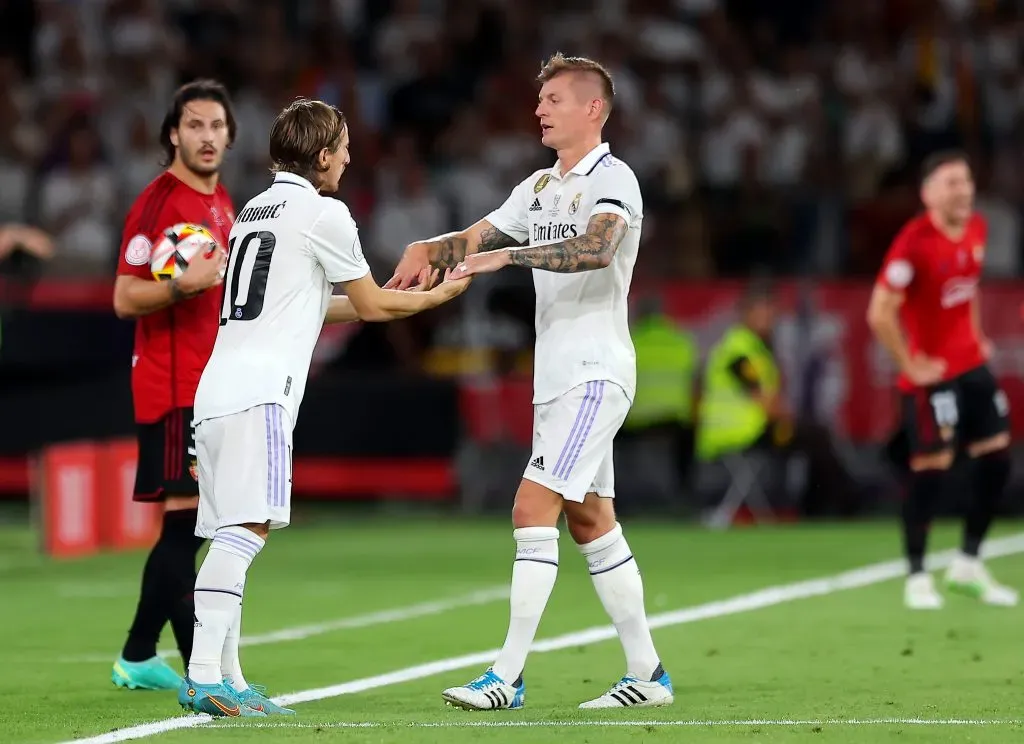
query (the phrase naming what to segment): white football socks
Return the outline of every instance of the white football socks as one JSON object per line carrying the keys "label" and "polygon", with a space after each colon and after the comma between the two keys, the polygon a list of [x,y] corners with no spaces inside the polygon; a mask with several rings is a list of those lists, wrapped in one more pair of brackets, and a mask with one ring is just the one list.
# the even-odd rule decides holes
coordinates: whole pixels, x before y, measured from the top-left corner
{"label": "white football socks", "polygon": [[543,613],[554,586],[558,569],[558,529],[553,527],[528,527],[514,530],[513,535],[517,543],[516,555],[513,567],[510,600],[510,620],[505,642],[493,666],[493,672],[508,684],[514,683],[522,673],[529,650],[533,642]]}
{"label": "white football socks", "polygon": [[616,629],[625,652],[628,675],[643,680],[650,680],[659,665],[659,658],[654,646],[645,611],[643,585],[641,575],[628,545],[622,533],[621,525],[617,523],[612,530],[598,539],[578,547],[587,561],[595,588],[604,607]]}
{"label": "white football socks", "polygon": [[239,602],[224,642],[221,658],[221,673],[225,681],[236,691],[243,692],[248,689],[248,685],[242,673],[239,656],[239,648],[242,613],[242,601]]}
{"label": "white football socks", "polygon": [[[219,684],[222,680],[222,656],[231,627],[240,616],[240,606],[244,590],[246,573],[253,560],[266,543],[263,539],[244,527],[232,526],[217,530],[197,577],[194,596],[195,604],[195,623],[193,649],[188,669],[188,676],[196,684]],[[235,656],[237,666],[237,650]]]}

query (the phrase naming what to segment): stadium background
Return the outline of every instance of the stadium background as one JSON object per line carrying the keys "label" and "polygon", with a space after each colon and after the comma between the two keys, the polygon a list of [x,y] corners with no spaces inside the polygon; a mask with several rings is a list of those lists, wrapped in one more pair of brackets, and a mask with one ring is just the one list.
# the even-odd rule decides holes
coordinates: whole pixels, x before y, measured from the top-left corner
{"label": "stadium background", "polygon": [[[618,96],[606,139],[637,172],[645,194],[646,219],[633,299],[652,299],[707,349],[733,320],[744,280],[768,275],[779,281],[780,314],[774,336],[790,403],[802,418],[827,425],[859,487],[859,513],[891,509],[899,490],[881,450],[896,425],[891,366],[862,321],[871,278],[899,224],[914,212],[921,157],[938,147],[961,145],[972,155],[979,183],[979,208],[989,222],[983,321],[996,346],[994,365],[1016,404],[1022,404],[1020,312],[1022,148],[1019,127],[1024,98],[1018,4],[964,0],[843,3],[682,0],[578,2],[361,2],[100,1],[4,3],[0,219],[41,225],[55,236],[56,256],[45,262],[17,251],[3,260],[3,303],[0,318],[0,400],[8,426],[0,433],[0,485],[7,499],[23,499],[32,485],[28,456],[50,443],[130,434],[128,378],[132,324],[114,319],[109,302],[123,210],[158,170],[156,131],[173,87],[197,76],[214,76],[230,84],[241,130],[223,176],[238,208],[267,183],[266,129],[276,110],[298,94],[339,103],[350,120],[353,159],[338,196],[351,206],[378,280],[384,280],[410,240],[470,223],[499,203],[523,173],[550,163],[553,155],[539,144],[534,109],[537,64],[553,48],[592,54],[605,61],[615,78]],[[451,501],[467,510],[505,509],[528,444],[532,296],[528,274],[510,271],[478,283],[459,303],[408,321],[329,328],[317,348],[315,377],[296,433],[298,497]],[[686,482],[631,506],[689,514],[705,505]],[[670,464],[625,453],[618,468],[621,484]]]}
{"label": "stadium background", "polygon": [[[644,711],[642,734],[554,724],[620,669],[619,646],[576,632],[606,621],[585,572],[563,536],[564,568],[540,633],[548,652],[531,657],[531,704],[523,720],[554,728],[488,731],[496,741],[610,742],[639,735],[646,741],[831,741],[1006,741],[1020,722],[954,723],[1020,714],[1019,615],[957,602],[927,617],[899,614],[901,561],[838,573],[898,556],[899,480],[882,453],[896,421],[891,368],[863,321],[873,275],[898,225],[917,210],[917,165],[928,150],[957,144],[971,153],[989,231],[983,321],[997,348],[993,363],[1017,411],[1024,409],[1024,335],[1021,331],[1024,67],[1024,3],[989,0],[328,0],[0,1],[0,220],[37,224],[55,235],[57,255],[45,262],[18,252],[0,258],[0,624],[5,665],[0,740],[53,742],[174,715],[169,698],[115,693],[106,680],[137,595],[139,568],[153,527],[120,511],[131,479],[130,324],[112,316],[111,287],[123,211],[158,170],[157,127],[174,86],[199,75],[216,75],[232,87],[241,132],[224,174],[237,208],[267,183],[266,134],[277,108],[301,93],[341,105],[352,126],[352,162],[339,194],[352,208],[377,280],[385,280],[407,241],[470,223],[498,203],[524,174],[553,160],[538,143],[532,78],[552,50],[595,55],[610,67],[619,91],[606,139],[640,177],[647,212],[632,299],[652,301],[707,349],[736,318],[736,300],[751,277],[777,279],[781,308],[775,339],[792,409],[825,426],[859,490],[855,523],[708,532],[694,523],[705,503],[691,483],[676,484],[662,442],[633,442],[617,459],[620,501],[657,621],[656,640],[678,685],[681,703],[664,713]],[[533,290],[525,272],[504,271],[449,306],[403,322],[325,330],[296,432],[295,527],[273,538],[247,588],[246,667],[276,693],[306,690],[493,647],[507,619],[508,512],[529,436]],[[353,742],[479,740],[476,730],[408,731],[406,725],[462,725],[438,704],[437,691],[476,672],[477,661],[414,674],[397,687],[301,704],[300,728],[275,736]],[[991,564],[1009,585],[1024,585],[1020,556]],[[1019,512],[1024,471],[1019,465],[1003,511]],[[959,528],[943,524],[933,534],[935,548],[956,546]],[[694,718],[718,723],[676,732],[671,718]],[[1020,535],[997,542],[1004,556],[1021,552]],[[363,721],[386,727],[365,732],[331,728]],[[160,741],[195,741],[196,731],[162,734]],[[41,547],[80,558],[52,561]]]}
{"label": "stadium background", "polygon": [[[48,443],[131,434],[128,384],[131,326],[112,317],[109,291],[124,210],[158,170],[157,127],[173,87],[197,76],[216,76],[231,85],[241,129],[223,175],[238,208],[267,183],[266,132],[277,109],[298,94],[322,98],[343,107],[350,121],[354,157],[339,194],[354,211],[377,280],[385,280],[407,242],[470,223],[499,203],[523,174],[552,162],[536,135],[533,78],[544,55],[555,49],[596,55],[616,76],[617,100],[606,138],[639,175],[647,215],[632,297],[658,299],[662,311],[697,336],[704,351],[732,323],[744,279],[767,275],[781,281],[776,343],[791,406],[801,417],[826,424],[860,489],[860,513],[891,509],[899,492],[880,450],[896,425],[891,366],[862,321],[872,277],[894,232],[917,208],[917,166],[925,153],[954,144],[971,152],[979,183],[978,207],[989,221],[983,321],[996,346],[994,365],[1017,406],[1023,404],[1020,296],[1024,85],[1019,4],[964,0],[843,3],[687,0],[575,2],[432,1],[218,2],[125,0],[50,2],[4,3],[0,143],[0,220],[33,223],[53,232],[57,256],[44,263],[17,251],[4,259],[0,341],[0,403],[10,424],[0,431],[0,488],[7,499],[22,500],[30,486],[26,457]],[[297,431],[297,496],[302,497],[454,501],[467,510],[506,508],[529,441],[532,290],[527,273],[508,271],[481,283],[453,306],[399,323],[326,329],[317,352],[316,371]],[[685,483],[645,505],[689,514],[699,507]],[[625,455],[619,465],[620,483],[667,463]]]}

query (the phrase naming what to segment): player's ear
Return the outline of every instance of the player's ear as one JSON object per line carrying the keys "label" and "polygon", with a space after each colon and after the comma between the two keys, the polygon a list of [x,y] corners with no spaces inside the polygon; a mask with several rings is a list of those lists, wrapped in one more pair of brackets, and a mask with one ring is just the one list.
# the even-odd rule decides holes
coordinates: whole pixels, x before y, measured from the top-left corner
{"label": "player's ear", "polygon": [[317,164],[319,171],[325,171],[329,170],[329,158],[330,152],[328,148],[322,148],[318,155]]}
{"label": "player's ear", "polygon": [[180,140],[179,133],[177,127],[170,129],[169,135],[169,139],[171,144],[176,148],[180,146]]}

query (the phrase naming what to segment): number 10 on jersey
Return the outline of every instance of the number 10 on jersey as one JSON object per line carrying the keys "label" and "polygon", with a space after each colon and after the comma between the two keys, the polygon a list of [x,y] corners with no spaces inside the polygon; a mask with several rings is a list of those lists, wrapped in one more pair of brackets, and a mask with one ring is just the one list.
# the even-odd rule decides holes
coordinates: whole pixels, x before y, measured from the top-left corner
{"label": "number 10 on jersey", "polygon": [[262,313],[272,255],[276,244],[276,238],[273,233],[266,231],[250,232],[239,240],[232,236],[229,243],[229,259],[220,324],[225,325],[231,320],[253,320]]}

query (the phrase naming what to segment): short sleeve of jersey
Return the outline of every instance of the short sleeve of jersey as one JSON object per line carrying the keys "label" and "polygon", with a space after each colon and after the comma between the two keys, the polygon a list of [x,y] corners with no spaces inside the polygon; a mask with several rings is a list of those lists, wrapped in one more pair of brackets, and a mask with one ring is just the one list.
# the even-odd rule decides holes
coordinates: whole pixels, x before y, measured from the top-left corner
{"label": "short sleeve of jersey", "polygon": [[914,253],[914,240],[912,231],[904,230],[894,240],[887,253],[877,279],[878,284],[894,292],[903,292],[911,285],[915,276]]}
{"label": "short sleeve of jersey", "polygon": [[987,241],[988,237],[988,228],[987,223],[983,216],[977,213],[975,213],[972,218],[972,228],[974,232],[975,239],[979,241],[984,245]]}
{"label": "short sleeve of jersey", "polygon": [[631,226],[642,216],[643,207],[640,189],[637,179],[631,170],[618,160],[616,165],[599,164],[596,169],[593,187],[594,205],[589,216],[608,213],[620,216]]}
{"label": "short sleeve of jersey", "polygon": [[371,272],[363,255],[356,224],[345,204],[333,198],[324,198],[324,208],[320,216],[309,231],[308,236],[315,256],[323,267],[328,281],[332,283],[346,282],[360,279]]}
{"label": "short sleeve of jersey", "polygon": [[156,183],[140,195],[133,204],[125,220],[120,247],[117,274],[135,276],[145,279],[153,279],[149,263],[154,244],[158,241],[163,230],[177,222],[186,221],[178,218],[179,206],[174,194],[175,188],[173,182],[164,181]]}
{"label": "short sleeve of jersey", "polygon": [[528,197],[533,191],[533,186],[542,177],[535,175],[516,186],[502,205],[484,218],[498,230],[512,238],[518,243],[522,244],[527,242],[530,234],[528,209],[531,203]]}

